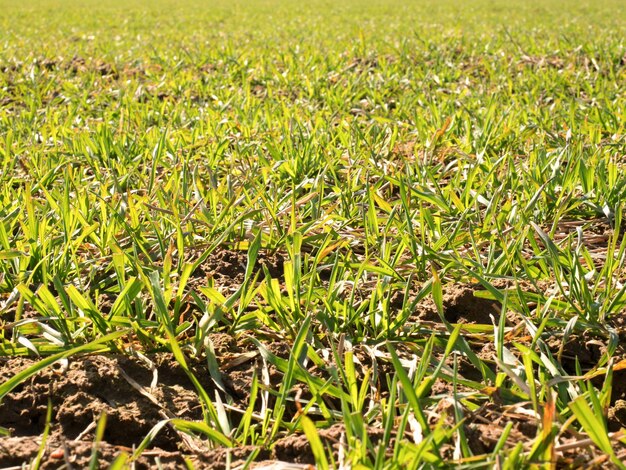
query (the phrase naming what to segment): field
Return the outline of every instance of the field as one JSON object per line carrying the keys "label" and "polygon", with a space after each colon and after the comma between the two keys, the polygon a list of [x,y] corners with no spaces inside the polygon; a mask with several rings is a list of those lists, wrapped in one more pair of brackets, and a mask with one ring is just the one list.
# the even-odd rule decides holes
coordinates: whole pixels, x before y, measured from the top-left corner
{"label": "field", "polygon": [[0,0],[0,468],[283,468],[499,468],[626,468],[626,277],[626,173],[626,5],[623,1],[499,0],[236,1]]}

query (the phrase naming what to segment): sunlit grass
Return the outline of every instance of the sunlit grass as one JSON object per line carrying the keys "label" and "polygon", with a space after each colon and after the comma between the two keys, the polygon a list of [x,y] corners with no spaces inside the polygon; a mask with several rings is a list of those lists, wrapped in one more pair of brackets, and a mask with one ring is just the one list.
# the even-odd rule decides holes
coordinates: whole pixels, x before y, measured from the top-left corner
{"label": "sunlit grass", "polygon": [[[0,294],[0,353],[40,357],[40,362],[0,385],[0,398],[58,359],[86,353],[171,352],[189,376],[203,406],[204,422],[186,422],[172,416],[155,426],[154,433],[169,425],[201,448],[253,446],[270,450],[279,438],[296,433],[306,434],[319,469],[347,465],[382,468],[454,465],[509,468],[554,462],[571,465],[620,463],[625,457],[621,431],[608,433],[607,415],[616,398],[612,381],[624,367],[623,328],[625,243],[623,238],[624,160],[626,153],[626,34],[624,5],[616,0],[577,5],[567,2],[380,2],[336,4],[320,2],[169,3],[161,2],[0,2]],[[221,331],[254,346],[264,367],[253,377],[249,403],[241,410],[226,393],[210,396],[186,365],[187,357],[205,358],[218,389],[223,375],[208,335]],[[450,315],[444,295],[454,285],[474,286],[476,297],[493,300],[500,307],[487,323]],[[227,286],[196,272],[223,249],[248,253],[240,282]],[[563,360],[564,345],[586,333],[602,344],[602,354],[594,364]],[[488,451],[478,451],[476,415],[513,411],[517,419],[493,424],[497,436]],[[333,450],[321,433],[339,422],[345,427],[340,453]],[[537,428],[536,436],[510,437],[522,416]],[[276,253],[285,258],[278,275],[259,261]],[[289,345],[288,355],[279,358],[267,345],[280,340]],[[150,444],[150,434],[139,451],[118,461],[122,468]],[[268,383],[269,366],[281,372],[280,384]],[[101,419],[94,449],[102,439],[105,419]],[[419,316],[428,307],[436,321]]]}

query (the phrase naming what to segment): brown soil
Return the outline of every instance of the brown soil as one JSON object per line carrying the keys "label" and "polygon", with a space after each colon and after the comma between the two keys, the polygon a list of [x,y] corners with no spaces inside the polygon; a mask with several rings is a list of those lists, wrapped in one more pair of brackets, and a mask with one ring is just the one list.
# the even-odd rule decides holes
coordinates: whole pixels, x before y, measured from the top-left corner
{"label": "brown soil", "polygon": [[[201,407],[194,389],[188,377],[175,360],[169,354],[153,355],[156,375],[151,371],[150,367],[137,359],[120,356],[89,356],[71,359],[68,364],[61,364],[44,370],[6,396],[0,405],[0,425],[10,430],[13,436],[39,436],[44,430],[48,400],[53,406],[53,423],[50,437],[72,440],[78,437],[94,437],[93,431],[83,432],[103,414],[107,414],[107,429],[103,439],[112,445],[137,446],[155,424],[164,419],[165,409],[180,418],[199,421],[202,417]],[[4,381],[36,362],[26,358],[11,358],[0,361],[0,380]],[[166,428],[153,440],[153,445],[169,451],[179,450],[180,438],[173,430]],[[213,388],[206,367],[200,363],[192,364],[193,371],[210,394]],[[126,377],[136,382],[153,396],[157,404],[141,394]],[[158,381],[156,387],[150,388],[155,375]]]}
{"label": "brown soil", "polygon": [[[196,392],[183,370],[168,353],[149,357],[155,367],[152,371],[147,363],[136,358],[97,355],[71,359],[67,365],[62,363],[42,371],[7,395],[0,405],[0,425],[11,431],[12,437],[0,438],[0,468],[20,465],[33,461],[41,447],[48,401],[53,409],[50,436],[43,445],[44,450],[41,469],[53,469],[69,464],[75,468],[88,467],[93,452],[95,424],[103,413],[107,415],[106,428],[102,442],[98,446],[98,465],[105,468],[123,453],[129,455],[155,425],[170,414],[189,420],[201,420],[202,414]],[[252,454],[256,461],[271,459],[299,464],[314,464],[314,458],[308,441],[303,435],[295,434],[279,439],[271,450],[248,446],[233,449],[219,448],[211,450],[200,441],[195,441],[195,449],[184,445],[182,440],[172,428],[165,427],[135,463],[136,468],[155,468],[158,462],[165,468],[181,468],[186,458],[199,468],[220,469],[243,464]],[[238,344],[226,335],[213,335],[211,339],[221,367],[229,395],[235,398],[234,404],[245,404],[249,398],[252,370],[258,362],[244,343]],[[36,361],[23,358],[5,359],[0,364],[0,380],[4,381]],[[345,429],[340,424],[319,432],[322,442],[337,454]],[[210,395],[214,392],[206,366],[199,362],[190,362],[191,369]],[[288,357],[287,344],[275,343],[267,348],[277,355]],[[270,367],[270,380],[273,386],[278,386],[282,374]],[[368,434],[372,443],[378,442],[382,433],[381,429],[370,429]],[[153,399],[148,398],[137,389],[137,385]]]}
{"label": "brown soil", "polygon": [[[103,442],[99,444],[98,464],[104,468],[123,452],[130,455],[155,425],[169,416],[198,421],[202,419],[202,411],[195,388],[183,370],[170,354],[156,354],[147,358],[154,363],[154,370],[146,361],[117,355],[99,355],[71,358],[68,363],[59,363],[40,372],[8,394],[0,404],[0,426],[9,430],[12,437],[0,438],[0,468],[20,465],[32,461],[41,447],[48,403],[52,405],[52,420],[41,468],[57,468],[69,462],[73,467],[86,468],[91,457],[96,424],[102,413],[107,416]],[[175,430],[166,426],[157,435],[137,463],[135,468],[154,468],[157,458],[165,468],[181,468],[186,457],[201,468],[225,469],[229,460],[231,465],[242,464],[254,452],[255,460],[280,459],[298,455],[294,462],[311,463],[313,456],[304,437],[294,436],[279,441],[273,453],[266,449],[246,446],[233,449],[219,448],[212,450],[200,440],[187,444]],[[242,343],[238,344],[225,335],[212,335],[211,339],[222,371],[227,394],[233,404],[243,410],[248,401],[252,374],[260,362],[258,355],[250,354],[251,348]],[[5,381],[37,361],[25,358],[0,358],[0,383]],[[211,397],[215,392],[206,363],[189,360],[189,367]],[[276,343],[267,348],[275,354],[286,357],[289,350],[286,344]],[[270,367],[269,375],[272,386],[278,387],[282,376],[275,368]],[[332,440],[334,433],[331,427],[321,438]],[[286,412],[287,417],[296,412],[295,408]],[[296,451],[290,451],[290,438]],[[230,420],[236,425],[236,414]]]}
{"label": "brown soil", "polygon": [[[210,254],[204,261],[192,274],[190,284],[195,285],[206,283],[208,279],[212,279],[217,286],[222,287],[238,287],[244,280],[248,257],[246,251],[239,251],[223,249],[218,249]],[[284,275],[283,266],[286,257],[280,253],[269,253],[261,251],[258,255],[253,274],[259,273],[260,280],[264,278],[263,269],[266,268],[272,278],[283,279]]]}
{"label": "brown soil", "polygon": [[[8,394],[0,404],[0,426],[10,431],[11,437],[0,438],[0,468],[32,462],[41,446],[48,404],[52,407],[50,434],[45,446],[42,468],[57,468],[68,463],[79,468],[88,466],[95,436],[95,425],[102,414],[107,414],[106,429],[99,450],[99,466],[106,466],[122,453],[132,454],[133,447],[139,445],[154,426],[167,417],[175,417],[195,421],[202,421],[202,411],[196,390],[183,370],[170,353],[147,355],[147,360],[119,355],[95,355],[71,358],[67,363],[60,362],[38,373]],[[186,456],[201,468],[225,468],[228,461],[233,465],[243,463],[253,452],[255,460],[277,459],[295,463],[313,464],[313,455],[305,437],[297,434],[279,439],[272,450],[247,446],[233,449],[219,448],[207,451],[208,445],[198,440],[184,441],[174,429],[166,426],[156,435],[145,454],[136,463],[137,468],[153,468],[157,458],[165,468],[180,468]],[[262,359],[256,347],[244,340],[238,341],[226,334],[212,334],[209,338],[220,368],[220,379],[226,390],[218,391],[205,362],[188,359],[190,368],[210,397],[219,392],[224,402],[239,410],[244,410],[249,402],[253,374],[261,375]],[[33,358],[0,358],[0,384],[38,361]],[[332,448],[337,448],[341,431],[336,426],[320,432],[320,438]],[[271,353],[284,359],[290,356],[289,344],[278,341],[265,346]],[[270,387],[279,389],[283,374],[270,364],[266,369]],[[285,419],[291,419],[298,411],[298,405],[290,403],[285,411]],[[237,426],[241,414],[233,410],[229,415],[232,425]],[[309,393],[305,388],[294,386],[294,394],[299,390],[303,399]],[[276,399],[269,393],[268,406],[272,407]],[[374,439],[378,432],[374,429],[371,433]]]}
{"label": "brown soil", "polygon": [[[292,435],[281,439],[277,442],[274,448],[274,456],[279,460],[289,462],[308,464],[314,464],[315,462],[311,448],[305,436],[301,435]],[[345,441],[346,430],[344,424],[336,424],[329,428],[319,431],[319,436],[325,448],[331,448],[337,455],[343,439]],[[366,431],[370,441],[374,446],[380,441],[384,433],[383,429],[371,428]]]}
{"label": "brown soil", "polygon": [[490,403],[477,412],[470,415],[466,427],[468,435],[468,444],[476,454],[492,453],[495,446],[498,441],[507,422],[513,422],[513,427],[507,440],[510,447],[512,447],[518,442],[529,442],[536,437],[537,429],[537,421],[527,415],[514,411],[514,407],[494,403]]}
{"label": "brown soil", "polygon": [[[572,334],[563,344],[563,338],[555,336],[550,337],[546,342],[566,373],[572,375],[576,375],[576,362],[583,373],[589,373],[594,371],[607,350],[608,338],[586,331],[580,334]],[[613,362],[614,366],[612,384],[610,405],[606,415],[609,431],[616,432],[622,427],[626,427],[626,348],[620,343],[613,356]],[[605,379],[604,374],[599,374],[592,379],[593,384],[597,389],[601,390]]]}
{"label": "brown soil", "polygon": [[[480,298],[474,295],[477,290],[483,290],[480,286],[468,285],[452,285],[444,288],[443,305],[443,314],[445,319],[451,323],[479,324],[492,325],[494,321],[498,321],[501,311],[501,307],[498,302],[492,300]],[[419,304],[416,314],[417,318],[422,321],[440,322],[440,318],[434,303],[429,297]]]}
{"label": "brown soil", "polygon": [[[105,433],[98,449],[98,464],[103,468],[124,452],[130,455],[156,424],[170,416],[198,422],[203,419],[202,407],[193,384],[170,353],[148,354],[145,358],[117,355],[73,357],[41,371],[5,396],[0,404],[0,427],[8,429],[12,436],[0,438],[0,467],[18,466],[33,460],[42,446],[48,403],[52,406],[50,434],[45,446],[41,468],[87,467],[92,456],[96,422],[105,413],[107,417]],[[191,370],[211,398],[218,395],[229,407],[227,413],[232,426],[238,426],[243,411],[249,407],[253,376],[258,378],[263,401],[258,396],[253,408],[258,412],[263,405],[273,408],[276,399],[274,391],[280,388],[284,373],[264,361],[256,345],[244,333],[237,337],[215,332],[208,337],[220,374],[212,376],[206,360],[187,359]],[[164,426],[135,464],[136,468],[154,468],[158,461],[163,468],[181,468],[186,457],[199,468],[224,468],[243,464],[249,457],[256,462],[270,459],[302,465],[314,464],[313,454],[307,439],[301,434],[283,435],[269,448],[245,446],[232,449],[212,448],[208,442],[183,436],[170,426]],[[520,442],[530,446],[535,439],[540,417],[532,415],[530,407],[497,389],[486,390],[487,399],[478,411],[464,410],[465,420],[463,429],[473,452],[479,454],[492,452],[507,422],[514,423],[505,447],[510,448]],[[445,285],[443,296],[443,317],[451,323],[469,325],[492,325],[499,321],[502,307],[500,303],[480,297],[481,285]],[[247,252],[219,248],[207,257],[191,275],[187,289],[195,290],[210,283],[222,291],[234,290],[243,282],[247,263]],[[366,345],[355,341],[353,347],[359,385],[367,374],[373,397],[377,400],[389,397],[390,376],[395,373],[384,344]],[[592,370],[606,350],[606,338],[578,332],[563,345],[562,338],[556,336],[545,340],[568,374],[573,374],[575,357],[585,371]],[[454,388],[449,380],[436,379],[429,395],[440,404],[427,418],[433,426],[441,419],[454,426],[453,393],[476,392],[462,385]],[[607,417],[610,431],[626,425],[626,384],[626,370],[615,368],[612,398]],[[317,347],[324,351],[325,365],[308,364],[308,373],[325,381],[331,378],[330,369],[337,366],[331,347],[351,338],[339,338],[326,333],[317,337]],[[407,324],[434,329],[444,328],[434,303],[429,296],[411,307]],[[279,253],[260,252],[254,271],[263,279],[266,271],[273,278],[283,281],[285,256]],[[277,333],[259,327],[253,334],[273,354],[285,360],[289,357],[292,346]],[[38,361],[29,358],[0,358],[0,384]],[[336,424],[319,432],[323,445],[337,456],[347,431],[343,425]],[[283,418],[288,421],[299,413],[301,401],[311,397],[305,382],[292,387]],[[495,371],[495,353],[492,342],[485,343],[469,335],[469,343],[479,357]],[[465,357],[457,356],[459,378],[481,382],[483,376]],[[406,300],[401,292],[389,296],[389,309],[395,313],[412,304],[419,286],[414,286]],[[506,313],[507,347],[514,341],[527,343],[515,317]],[[395,345],[396,353],[411,361],[417,352],[402,341]],[[367,428],[367,437],[375,449],[384,433],[378,426]],[[355,287],[354,302],[365,302],[374,293],[368,287]],[[99,309],[106,311],[114,299],[100,298]],[[341,410],[341,403],[326,398],[329,409]],[[392,439],[414,439],[408,428],[405,436],[392,435]],[[452,459],[453,448],[441,451]],[[626,357],[625,351],[619,350],[615,359]],[[11,311],[7,309],[3,322],[10,320]],[[573,463],[577,456],[562,454]],[[190,259],[196,259],[202,253],[190,253]],[[602,386],[603,377],[596,377],[598,387]],[[434,358],[442,353],[436,348]],[[504,283],[497,288],[512,287]]]}
{"label": "brown soil", "polygon": [[[145,452],[134,462],[134,468],[139,469],[161,468],[168,469],[173,469],[185,468],[185,460],[189,461],[197,468],[220,470],[228,468],[228,461],[233,466],[243,465],[248,457],[256,451],[259,459],[267,458],[269,454],[253,447],[245,447],[229,450],[221,448],[212,451],[200,452],[190,455],[177,451],[173,452],[155,448]],[[44,469],[71,468],[89,468],[94,448],[94,442],[85,440],[60,442],[48,441],[44,446],[44,452],[40,468]],[[42,438],[32,437],[10,437],[0,439],[0,464],[3,468],[11,466],[18,466],[34,461],[42,445]],[[133,454],[133,448],[112,445],[106,442],[100,442],[97,447],[97,468],[107,468],[112,462],[123,454],[129,457]]]}

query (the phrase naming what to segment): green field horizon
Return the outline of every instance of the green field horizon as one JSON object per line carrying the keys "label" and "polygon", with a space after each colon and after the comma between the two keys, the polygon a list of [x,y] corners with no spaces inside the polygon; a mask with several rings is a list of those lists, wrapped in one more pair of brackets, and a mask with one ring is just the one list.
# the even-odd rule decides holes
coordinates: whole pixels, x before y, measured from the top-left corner
{"label": "green field horizon", "polygon": [[16,3],[0,0],[0,466],[6,468],[425,468],[626,468],[626,244],[623,220],[626,176],[626,3],[617,0],[581,1],[296,1],[41,0]]}

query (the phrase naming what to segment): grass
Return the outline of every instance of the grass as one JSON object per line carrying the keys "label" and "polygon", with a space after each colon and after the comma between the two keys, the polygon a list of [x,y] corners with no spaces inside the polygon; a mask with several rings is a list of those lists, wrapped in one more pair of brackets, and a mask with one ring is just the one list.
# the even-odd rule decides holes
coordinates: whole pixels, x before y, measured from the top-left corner
{"label": "grass", "polygon": [[[202,423],[169,417],[167,423],[202,449],[249,446],[270,450],[284,436],[305,434],[319,469],[345,465],[383,468],[455,465],[470,468],[609,464],[622,468],[626,455],[620,423],[608,418],[624,390],[623,310],[626,306],[624,221],[626,134],[626,33],[623,3],[617,0],[592,2],[414,2],[243,2],[41,1],[18,4],[0,1],[0,290],[2,297],[0,355],[39,357],[37,364],[0,384],[0,399],[54,361],[82,354],[170,351],[187,373],[203,407]],[[265,366],[281,373],[280,384],[255,374],[247,407],[231,403],[227,394],[208,394],[187,364],[191,358],[206,360],[217,383],[226,375],[209,339],[218,331],[255,346]],[[222,286],[214,279],[198,279],[197,270],[224,249],[248,254],[238,281]],[[449,292],[456,286],[471,286],[475,297],[497,302],[490,322],[451,313]],[[602,346],[593,361],[568,356],[567,344],[586,349],[590,340]],[[333,451],[324,431],[343,423],[342,449]],[[258,266],[263,255],[284,257],[280,274]],[[102,417],[94,443],[93,469],[106,422]],[[267,346],[279,340],[289,346],[284,358]],[[478,416],[485,416],[493,431],[488,440]],[[519,434],[520,423],[531,423],[537,431]]]}

